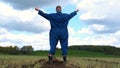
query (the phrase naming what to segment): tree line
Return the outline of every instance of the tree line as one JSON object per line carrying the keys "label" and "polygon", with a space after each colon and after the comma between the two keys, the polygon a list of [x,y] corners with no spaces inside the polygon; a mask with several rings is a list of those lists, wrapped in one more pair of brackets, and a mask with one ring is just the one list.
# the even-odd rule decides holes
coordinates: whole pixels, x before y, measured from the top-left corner
{"label": "tree line", "polygon": [[111,46],[107,45],[109,46],[105,46],[93,45],[78,45],[80,46],[76,45],[73,45],[68,48],[71,50],[82,50],[95,52],[99,52],[111,55],[120,56],[120,48],[114,47],[115,46]]}
{"label": "tree line", "polygon": [[[108,46],[110,45],[106,46],[94,45],[72,45],[71,47],[70,45],[68,49],[71,50],[82,50],[87,51],[98,52],[107,54],[111,55],[120,56],[120,48],[119,48],[112,46]],[[21,48],[20,48],[16,46],[12,46],[4,47],[0,46],[0,54],[6,54],[17,55],[21,54],[22,55],[30,55],[34,52],[35,52],[32,46],[30,45],[28,46],[24,46]]]}
{"label": "tree line", "polygon": [[21,48],[20,48],[16,46],[12,46],[4,47],[0,46],[0,53],[3,54],[9,54],[14,55],[23,54],[28,55],[32,54],[33,50],[33,47],[31,46],[24,46]]}

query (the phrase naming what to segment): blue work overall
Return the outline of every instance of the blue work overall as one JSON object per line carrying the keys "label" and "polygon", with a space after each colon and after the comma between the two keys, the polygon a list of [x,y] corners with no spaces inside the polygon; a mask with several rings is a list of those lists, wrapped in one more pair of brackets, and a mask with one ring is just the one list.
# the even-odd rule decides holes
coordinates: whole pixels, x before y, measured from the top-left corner
{"label": "blue work overall", "polygon": [[56,47],[59,40],[61,45],[62,51],[62,55],[64,55],[62,56],[67,55],[68,47],[68,28],[67,30],[68,23],[71,18],[77,14],[77,12],[75,11],[70,14],[67,14],[60,12],[49,14],[42,12],[44,11],[39,10],[38,14],[42,16],[48,20],[50,21],[51,28],[49,34],[50,49],[49,54],[50,54],[54,55],[56,50]]}

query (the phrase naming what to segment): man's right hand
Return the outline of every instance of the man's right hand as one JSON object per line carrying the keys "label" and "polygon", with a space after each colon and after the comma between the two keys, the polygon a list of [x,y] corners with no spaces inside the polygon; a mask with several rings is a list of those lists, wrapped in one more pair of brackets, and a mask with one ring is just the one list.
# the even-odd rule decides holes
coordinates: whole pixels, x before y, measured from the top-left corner
{"label": "man's right hand", "polygon": [[36,7],[35,10],[38,11],[39,11],[39,8]]}
{"label": "man's right hand", "polygon": [[79,9],[76,9],[76,12],[79,12]]}

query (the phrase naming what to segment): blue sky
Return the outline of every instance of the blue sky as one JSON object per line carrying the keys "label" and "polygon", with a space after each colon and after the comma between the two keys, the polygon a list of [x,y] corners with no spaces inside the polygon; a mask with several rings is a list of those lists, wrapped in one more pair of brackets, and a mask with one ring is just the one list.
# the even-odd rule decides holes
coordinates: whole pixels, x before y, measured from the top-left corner
{"label": "blue sky", "polygon": [[[120,15],[119,10],[120,12],[120,7],[119,0],[52,0],[54,1],[48,0],[5,0],[1,0],[0,3],[0,46],[8,46],[12,45],[12,46],[16,45],[20,47],[24,46],[25,45],[31,45],[33,46],[35,50],[49,50],[49,34],[50,26],[49,21],[38,15],[36,11],[33,9],[36,7],[38,7],[43,11],[49,14],[50,13],[55,13],[55,8],[57,5],[61,5],[62,7],[62,12],[64,13],[68,13],[68,14],[78,9],[80,10],[75,17],[72,18],[69,22],[68,28],[69,30],[69,46],[72,45],[109,45],[117,47],[120,47],[120,21],[119,17]],[[57,47],[61,47],[59,43]]]}

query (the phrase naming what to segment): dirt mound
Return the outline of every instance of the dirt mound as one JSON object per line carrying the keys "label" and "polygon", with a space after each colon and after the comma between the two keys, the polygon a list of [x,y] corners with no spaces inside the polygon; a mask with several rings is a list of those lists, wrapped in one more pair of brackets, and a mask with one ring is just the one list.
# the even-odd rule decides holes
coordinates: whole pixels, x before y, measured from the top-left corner
{"label": "dirt mound", "polygon": [[[44,59],[39,59],[41,60],[36,61],[32,64],[21,65],[20,68],[81,68],[76,65],[68,63],[64,63],[63,61],[56,59],[54,59],[52,63],[50,63]],[[6,68],[18,68],[18,66],[14,65],[10,65]]]}
{"label": "dirt mound", "polygon": [[47,61],[43,59],[41,59],[37,62],[42,63],[41,67],[39,68],[74,68],[72,67],[77,68],[81,68],[73,64],[64,63],[64,62],[57,59],[54,59],[52,63],[50,63]]}

